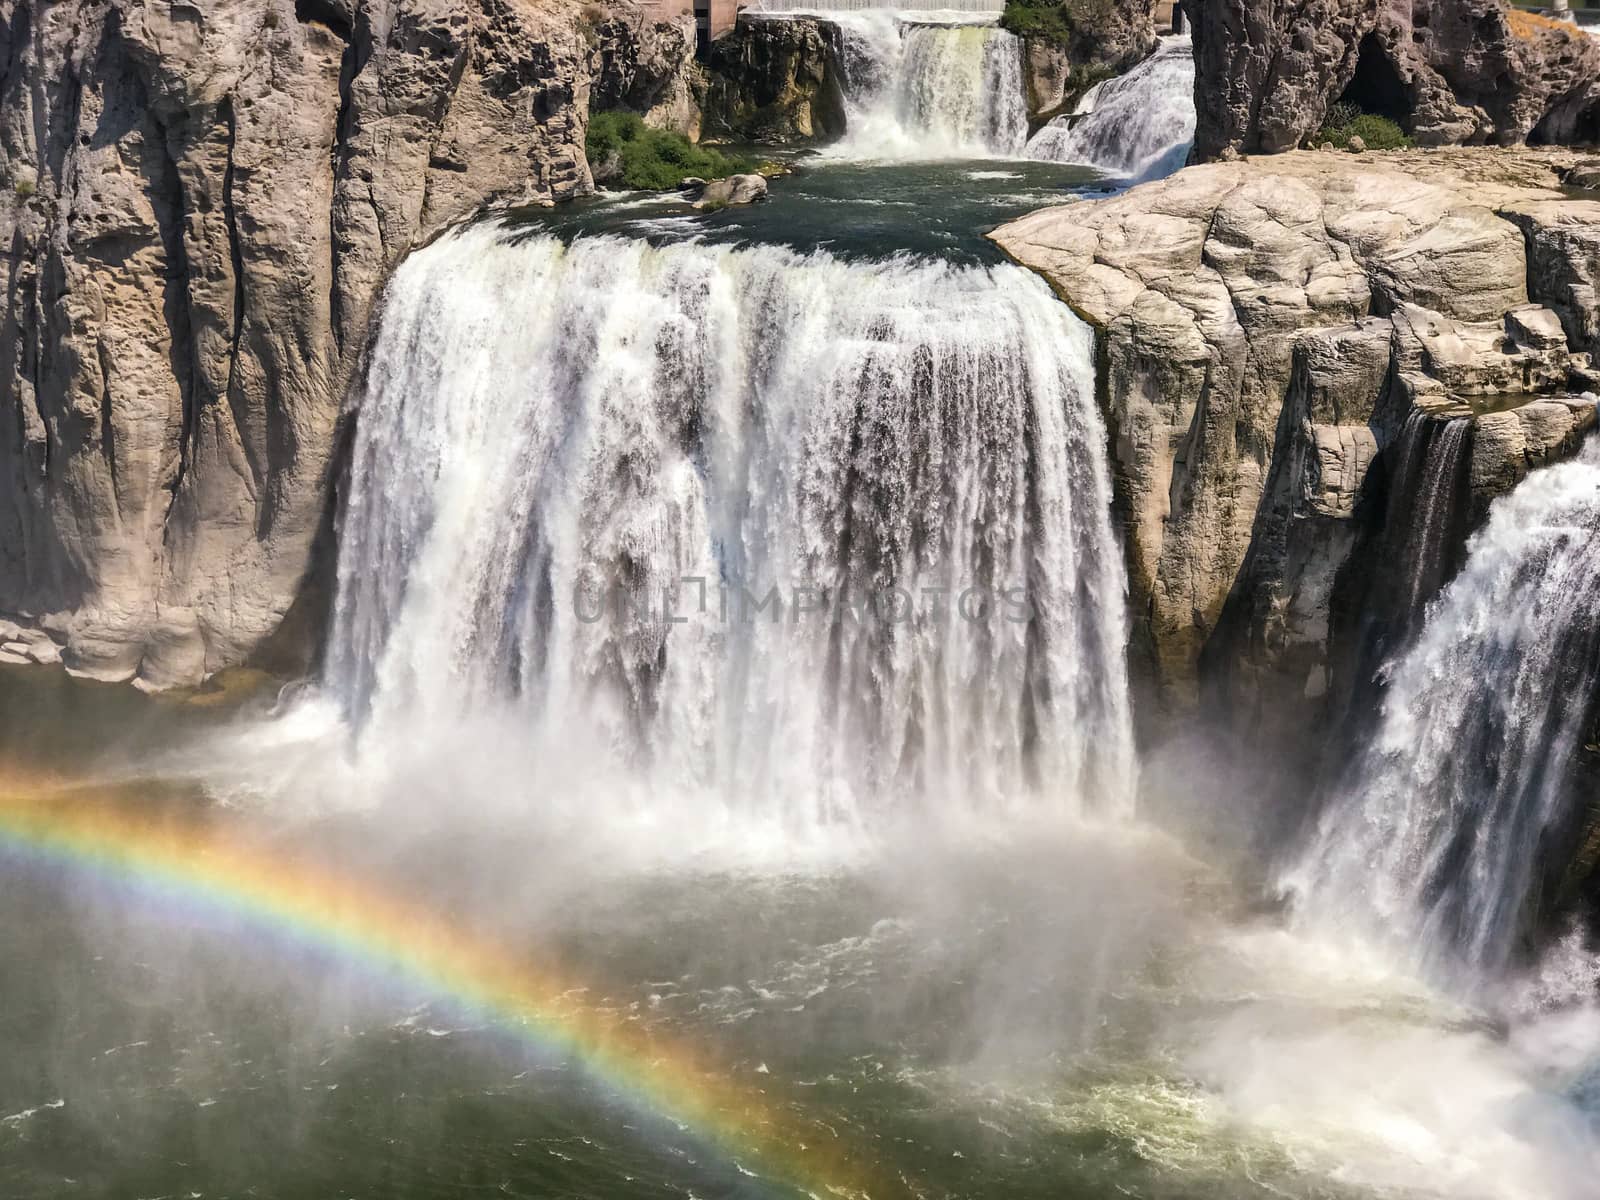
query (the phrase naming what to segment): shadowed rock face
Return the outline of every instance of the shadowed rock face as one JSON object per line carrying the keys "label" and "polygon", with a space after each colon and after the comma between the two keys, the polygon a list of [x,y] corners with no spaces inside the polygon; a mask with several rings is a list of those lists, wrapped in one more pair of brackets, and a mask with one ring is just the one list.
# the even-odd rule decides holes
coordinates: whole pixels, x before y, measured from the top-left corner
{"label": "shadowed rock face", "polygon": [[648,63],[680,59],[689,47],[685,29],[651,26],[629,5],[581,9],[575,0],[114,0],[109,3],[0,0],[0,218],[6,298],[0,342],[0,612],[52,634],[70,668],[101,677],[174,685],[247,657],[284,617],[299,589],[330,505],[327,485],[343,386],[363,346],[369,310],[388,269],[419,239],[488,200],[555,201],[592,187],[582,148],[591,78],[631,95],[672,74]]}
{"label": "shadowed rock face", "polygon": [[1340,673],[1338,596],[1360,596],[1340,578],[1359,572],[1385,521],[1381,485],[1407,417],[1418,410],[1473,419],[1467,502],[1472,517],[1538,465],[1570,453],[1594,421],[1593,392],[1600,203],[1560,192],[1558,175],[1574,158],[1558,152],[1458,150],[1363,156],[1303,153],[1194,167],[1113,198],[1032,213],[991,235],[1015,258],[1041,272],[1100,333],[1102,403],[1110,425],[1117,500],[1128,549],[1136,674],[1151,691],[1144,713],[1193,714],[1204,683],[1214,687],[1219,705],[1262,730],[1313,730]]}
{"label": "shadowed rock face", "polygon": [[1320,128],[1330,105],[1342,99],[1398,121],[1421,145],[1489,142],[1508,146],[1528,141],[1561,144],[1595,141],[1600,113],[1600,42],[1559,21],[1509,10],[1498,0],[1410,0],[1396,5],[1370,0],[1317,0],[1295,5],[1275,0],[1200,0],[1191,5],[1197,74],[1198,123],[1194,159],[1208,160],[1230,150],[1250,153],[1292,150]]}
{"label": "shadowed rock face", "polygon": [[697,91],[703,114],[703,134],[776,144],[833,140],[845,131],[840,29],[831,21],[807,18],[774,19],[744,18],[732,31],[712,44]]}

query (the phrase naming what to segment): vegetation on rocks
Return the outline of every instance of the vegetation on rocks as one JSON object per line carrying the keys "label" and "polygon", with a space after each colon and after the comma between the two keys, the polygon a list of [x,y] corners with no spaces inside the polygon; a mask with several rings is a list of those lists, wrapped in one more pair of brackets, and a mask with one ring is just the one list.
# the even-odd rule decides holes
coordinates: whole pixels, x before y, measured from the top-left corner
{"label": "vegetation on rocks", "polygon": [[1114,15],[1115,0],[1007,0],[999,25],[1017,36],[1041,38],[1065,44],[1069,43],[1083,31],[1103,25]]}
{"label": "vegetation on rocks", "polygon": [[620,182],[630,188],[646,190],[667,190],[678,187],[686,178],[717,179],[754,170],[751,161],[694,144],[680,134],[648,128],[639,116],[624,112],[605,112],[592,115],[586,137],[586,152],[597,182]]}
{"label": "vegetation on rocks", "polygon": [[1359,138],[1365,149],[1376,150],[1400,149],[1412,146],[1412,140],[1395,121],[1385,117],[1367,113],[1348,103],[1337,103],[1330,108],[1323,126],[1312,139],[1314,146],[1329,143],[1340,150],[1352,148],[1352,139]]}

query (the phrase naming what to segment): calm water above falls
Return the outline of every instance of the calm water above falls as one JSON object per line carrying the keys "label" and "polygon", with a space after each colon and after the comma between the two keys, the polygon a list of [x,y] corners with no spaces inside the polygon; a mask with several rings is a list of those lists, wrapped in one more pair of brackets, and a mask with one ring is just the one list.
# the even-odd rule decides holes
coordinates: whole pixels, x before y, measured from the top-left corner
{"label": "calm water above falls", "polygon": [[961,264],[998,264],[1005,256],[982,235],[1008,220],[1039,208],[1101,194],[1110,187],[1098,173],[1081,165],[985,159],[873,164],[807,156],[797,159],[795,174],[773,180],[768,201],[707,214],[697,213],[680,197],[625,192],[608,194],[551,211],[539,210],[518,214],[529,229],[562,237],[604,234],[643,239],[657,245],[696,240],[715,245],[776,244],[806,253],[817,248],[844,259],[881,258],[902,252]]}

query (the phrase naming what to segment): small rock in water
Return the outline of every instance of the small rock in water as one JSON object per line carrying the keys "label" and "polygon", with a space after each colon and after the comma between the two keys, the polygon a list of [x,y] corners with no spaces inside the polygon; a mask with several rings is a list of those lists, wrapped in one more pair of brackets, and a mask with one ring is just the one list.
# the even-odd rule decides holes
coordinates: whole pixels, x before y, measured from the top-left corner
{"label": "small rock in water", "polygon": [[696,209],[717,208],[734,205],[744,205],[766,198],[768,191],[767,181],[762,176],[754,174],[733,175],[707,184],[693,204]]}

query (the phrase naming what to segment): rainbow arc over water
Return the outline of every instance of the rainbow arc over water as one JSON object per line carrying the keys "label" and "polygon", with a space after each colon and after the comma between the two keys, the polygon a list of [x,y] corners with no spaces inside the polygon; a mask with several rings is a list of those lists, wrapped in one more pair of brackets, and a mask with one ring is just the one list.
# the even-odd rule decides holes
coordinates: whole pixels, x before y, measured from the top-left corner
{"label": "rainbow arc over water", "polygon": [[736,1083],[690,1046],[673,1043],[613,1014],[582,1005],[582,982],[530,965],[501,947],[406,900],[277,852],[221,822],[148,809],[108,791],[19,786],[0,780],[0,857],[135,887],[157,899],[204,907],[321,953],[394,975],[548,1053],[576,1062],[609,1097],[675,1123],[781,1194],[872,1198],[911,1195],[902,1181],[882,1176],[838,1137],[782,1113],[762,1091]]}

